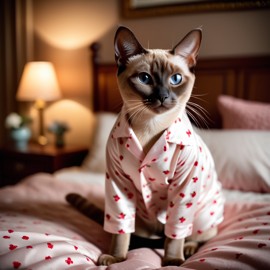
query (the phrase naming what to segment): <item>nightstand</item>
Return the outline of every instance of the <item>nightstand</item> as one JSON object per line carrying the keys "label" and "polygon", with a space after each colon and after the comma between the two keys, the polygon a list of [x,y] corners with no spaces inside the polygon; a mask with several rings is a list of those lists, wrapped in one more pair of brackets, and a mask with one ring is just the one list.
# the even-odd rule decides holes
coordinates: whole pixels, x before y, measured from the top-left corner
{"label": "nightstand", "polygon": [[76,146],[68,145],[62,148],[57,148],[53,145],[41,146],[35,143],[30,143],[27,148],[22,150],[18,149],[13,146],[4,146],[0,148],[0,186],[15,184],[16,183],[25,177],[35,173],[42,172],[52,173],[60,169],[65,167],[76,166],[80,165],[88,152],[88,148],[81,146]]}

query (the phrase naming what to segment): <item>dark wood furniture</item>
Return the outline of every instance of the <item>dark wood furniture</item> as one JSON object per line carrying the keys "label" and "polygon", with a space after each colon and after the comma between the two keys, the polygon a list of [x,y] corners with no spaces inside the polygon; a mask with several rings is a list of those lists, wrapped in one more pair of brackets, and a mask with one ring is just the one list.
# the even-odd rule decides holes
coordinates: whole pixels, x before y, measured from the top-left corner
{"label": "dark wood furniture", "polygon": [[[196,103],[203,107],[208,113],[211,121],[208,121],[208,128],[221,128],[221,119],[217,105],[217,99],[220,94],[229,95],[243,99],[270,103],[270,55],[264,56],[229,57],[227,58],[213,58],[209,59],[199,58],[195,70],[196,80],[191,101]],[[110,111],[117,112],[120,110],[122,102],[118,89],[116,78],[116,67],[115,63],[100,63],[99,58],[99,49],[100,47],[98,43],[95,43],[90,46],[92,53],[93,79],[94,105],[95,111]],[[200,99],[196,98],[197,95]]]}
{"label": "dark wood furniture", "polygon": [[75,146],[69,145],[62,148],[57,148],[53,145],[44,146],[40,146],[35,143],[30,143],[26,149],[18,149],[12,145],[4,146],[0,149],[0,186],[15,184],[16,183],[25,177],[35,173],[42,172],[52,173],[62,168],[67,167],[73,166],[80,165],[88,152],[88,148],[83,146]]}

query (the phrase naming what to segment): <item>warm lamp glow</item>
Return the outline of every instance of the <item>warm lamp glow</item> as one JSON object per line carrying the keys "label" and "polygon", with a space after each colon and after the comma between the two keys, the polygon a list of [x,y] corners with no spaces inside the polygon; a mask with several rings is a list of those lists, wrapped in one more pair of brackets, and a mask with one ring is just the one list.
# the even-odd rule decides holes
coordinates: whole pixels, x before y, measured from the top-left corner
{"label": "warm lamp glow", "polygon": [[44,117],[43,113],[45,106],[45,101],[52,101],[60,98],[61,94],[58,83],[55,71],[52,63],[48,62],[30,62],[25,65],[21,80],[19,86],[18,91],[16,96],[18,100],[23,101],[35,101],[35,106],[39,113],[39,135],[38,140],[39,144],[43,145],[47,145],[47,139],[45,135],[44,128]]}
{"label": "warm lamp glow", "polygon": [[58,99],[62,96],[61,95],[58,83],[53,65],[49,62],[30,62],[25,65],[22,77],[19,86],[17,94],[17,99],[23,101],[37,101],[35,100],[52,101]]}

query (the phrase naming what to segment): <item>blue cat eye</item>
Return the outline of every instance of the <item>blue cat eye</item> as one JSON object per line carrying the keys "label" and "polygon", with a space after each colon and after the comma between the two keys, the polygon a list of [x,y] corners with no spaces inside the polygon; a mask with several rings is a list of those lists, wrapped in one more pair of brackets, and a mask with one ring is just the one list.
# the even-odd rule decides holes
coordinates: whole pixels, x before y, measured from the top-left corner
{"label": "blue cat eye", "polygon": [[147,84],[147,85],[152,83],[152,79],[150,74],[149,76],[149,74],[145,72],[142,72],[138,74],[138,77],[141,83],[146,84]]}
{"label": "blue cat eye", "polygon": [[170,77],[170,84],[175,85],[177,85],[181,83],[182,82],[182,78],[181,74],[177,73],[173,75]]}

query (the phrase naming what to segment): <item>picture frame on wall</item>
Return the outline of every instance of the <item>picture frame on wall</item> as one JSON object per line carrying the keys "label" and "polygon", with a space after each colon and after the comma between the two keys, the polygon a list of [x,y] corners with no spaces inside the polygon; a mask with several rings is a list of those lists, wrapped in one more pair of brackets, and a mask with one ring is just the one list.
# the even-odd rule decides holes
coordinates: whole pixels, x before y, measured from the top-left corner
{"label": "picture frame on wall", "polygon": [[123,17],[127,19],[141,18],[145,17],[164,16],[180,14],[196,13],[209,12],[241,10],[254,9],[264,9],[270,7],[270,0],[252,0],[238,1],[222,0],[224,1],[216,0],[154,0],[121,0],[121,8]]}

